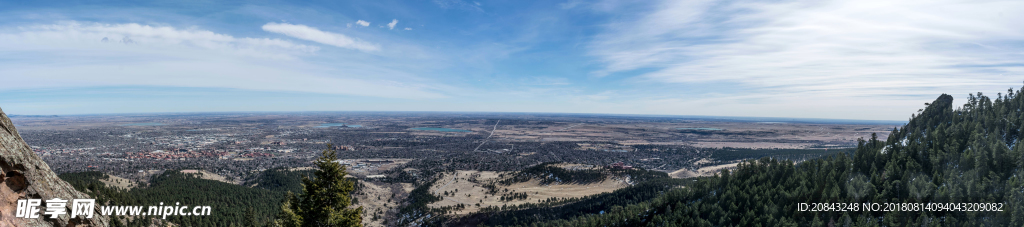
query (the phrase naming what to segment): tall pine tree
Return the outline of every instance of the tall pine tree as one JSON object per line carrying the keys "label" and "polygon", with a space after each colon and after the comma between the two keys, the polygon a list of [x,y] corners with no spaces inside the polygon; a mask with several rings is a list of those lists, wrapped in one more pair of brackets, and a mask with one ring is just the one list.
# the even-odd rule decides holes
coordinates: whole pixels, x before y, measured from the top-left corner
{"label": "tall pine tree", "polygon": [[300,196],[289,193],[288,199],[282,204],[282,212],[278,215],[275,225],[287,227],[336,226],[362,226],[362,206],[352,210],[347,208],[351,203],[350,193],[354,190],[354,182],[344,179],[347,174],[345,168],[336,161],[336,151],[333,145],[327,144],[328,148],[323,151],[321,157],[315,162],[318,169],[315,173],[315,178],[311,179],[307,177],[303,177],[303,192]]}

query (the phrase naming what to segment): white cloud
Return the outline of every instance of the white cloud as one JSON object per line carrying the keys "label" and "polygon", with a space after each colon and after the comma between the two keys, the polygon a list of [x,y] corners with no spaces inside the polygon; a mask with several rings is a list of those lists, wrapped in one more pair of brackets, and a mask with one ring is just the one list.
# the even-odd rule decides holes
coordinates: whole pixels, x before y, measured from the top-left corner
{"label": "white cloud", "polygon": [[[1024,37],[1019,21],[1024,21],[1024,1],[891,1],[881,0],[859,1],[768,1],[724,2],[701,0],[697,1],[663,1],[650,12],[634,19],[612,24],[590,44],[591,53],[606,64],[605,69],[594,72],[598,76],[620,73],[642,72],[637,80],[688,86],[695,84],[717,84],[746,92],[723,95],[719,101],[739,103],[753,93],[761,97],[775,97],[777,107],[801,103],[802,109],[793,111],[809,110],[833,102],[847,101],[849,106],[870,106],[863,103],[870,102],[891,107],[916,103],[904,108],[916,110],[921,97],[933,98],[941,93],[962,94],[977,91],[1003,91],[1011,86],[1018,87],[1024,72],[1024,46],[1020,45]],[[904,117],[911,112],[892,111]],[[915,100],[898,103],[891,100]]]}
{"label": "white cloud", "polygon": [[356,23],[356,24],[366,27],[370,25],[370,22],[365,21],[361,20],[358,20]]}
{"label": "white cloud", "polygon": [[256,38],[238,38],[205,30],[193,29],[180,29],[172,27],[159,27],[132,23],[126,24],[109,24],[66,22],[56,24],[24,26],[12,31],[0,30],[0,45],[4,46],[5,50],[15,51],[26,50],[48,46],[54,49],[67,48],[92,47],[103,44],[102,40],[116,40],[116,43],[129,43],[159,48],[178,47],[186,47],[217,51],[226,54],[233,54],[254,57],[264,57],[280,59],[292,59],[297,56],[312,53],[318,51],[320,47],[304,45],[278,39]]}
{"label": "white cloud", "polygon": [[396,24],[397,26],[398,21],[397,19],[393,19],[393,21],[387,24],[387,25],[389,29],[389,30],[393,30],[393,28],[394,28]]}
{"label": "white cloud", "polygon": [[378,45],[354,39],[345,35],[336,33],[322,31],[316,28],[303,25],[296,25],[284,23],[276,23],[270,22],[261,27],[265,31],[281,34],[292,37],[344,48],[349,48],[364,51],[376,51],[380,49]]}
{"label": "white cloud", "polygon": [[[446,96],[432,91],[439,87],[391,66],[379,66],[363,61],[359,55],[326,64],[306,59],[320,56],[317,47],[299,44],[277,39],[235,37],[206,30],[132,24],[70,23],[25,26],[14,28],[0,28],[0,49],[13,58],[0,62],[0,72],[4,82],[0,84],[0,90],[83,87],[126,86],[197,87],[332,94],[411,99],[437,98]],[[101,42],[105,38],[112,40],[122,40],[128,36],[135,43]]]}
{"label": "white cloud", "polygon": [[412,30],[412,28],[408,27],[407,27],[403,30]]}

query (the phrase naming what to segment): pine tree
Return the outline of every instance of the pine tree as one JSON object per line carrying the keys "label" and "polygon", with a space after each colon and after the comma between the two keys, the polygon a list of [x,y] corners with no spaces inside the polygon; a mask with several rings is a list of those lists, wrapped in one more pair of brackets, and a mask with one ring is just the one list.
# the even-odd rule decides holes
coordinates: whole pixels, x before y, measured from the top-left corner
{"label": "pine tree", "polygon": [[275,225],[288,227],[311,226],[362,226],[362,207],[351,209],[346,208],[351,204],[350,194],[354,189],[354,183],[344,178],[347,174],[345,168],[336,162],[336,149],[329,143],[321,156],[315,163],[318,169],[315,173],[315,178],[311,179],[307,177],[303,177],[303,194],[295,196],[289,193],[288,199],[282,205],[282,212],[278,215]]}
{"label": "pine tree", "polygon": [[278,215],[275,221],[276,226],[285,227],[297,227],[302,226],[302,217],[298,213],[298,197],[289,191],[287,191],[286,199],[283,203],[281,207],[282,211]]}
{"label": "pine tree", "polygon": [[244,226],[247,227],[258,227],[257,223],[255,211],[252,207],[250,207],[246,209],[245,215]]}

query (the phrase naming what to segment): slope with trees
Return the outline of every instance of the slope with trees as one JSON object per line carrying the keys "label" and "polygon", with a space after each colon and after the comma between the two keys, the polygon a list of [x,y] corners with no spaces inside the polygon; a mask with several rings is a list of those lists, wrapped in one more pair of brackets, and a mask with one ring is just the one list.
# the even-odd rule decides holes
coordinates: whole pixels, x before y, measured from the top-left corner
{"label": "slope with trees", "polygon": [[[962,107],[954,109],[951,96],[944,94],[912,117],[907,125],[897,129],[884,141],[874,137],[860,141],[853,156],[842,153],[825,158],[795,164],[791,161],[768,158],[743,162],[735,171],[723,170],[719,176],[701,179],[684,189],[671,190],[652,200],[613,208],[607,213],[534,223],[530,226],[838,226],[1021,226],[1024,222],[1024,179],[1024,148],[1018,146],[1024,126],[1024,98],[1012,90],[994,99],[979,94],[971,95]],[[847,203],[909,204],[894,211],[859,210],[810,212],[797,210],[800,203]],[[958,206],[964,210],[966,203],[999,204],[1000,211],[978,211],[948,210]],[[950,207],[912,205],[912,204],[956,204]]]}

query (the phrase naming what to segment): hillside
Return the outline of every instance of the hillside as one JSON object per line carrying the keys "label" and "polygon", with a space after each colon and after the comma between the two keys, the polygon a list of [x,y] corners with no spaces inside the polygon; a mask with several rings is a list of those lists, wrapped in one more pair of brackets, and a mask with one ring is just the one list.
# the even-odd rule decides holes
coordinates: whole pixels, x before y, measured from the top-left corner
{"label": "hillside", "polygon": [[[125,205],[148,205],[171,201],[185,205],[207,205],[213,208],[210,216],[168,216],[165,220],[158,216],[140,217],[115,216],[110,226],[149,226],[158,225],[164,221],[184,226],[228,226],[242,224],[262,225],[270,222],[280,211],[280,204],[288,191],[295,193],[301,192],[301,178],[312,174],[309,170],[293,171],[278,168],[263,171],[246,184],[251,186],[238,185],[211,179],[205,179],[202,171],[165,171],[149,180],[148,184],[131,188],[114,187],[107,184],[104,180],[117,178],[107,174],[93,171],[61,174],[60,178],[65,179],[71,186],[96,198],[98,204]],[[355,193],[359,193],[364,184],[357,181]]]}
{"label": "hillside", "polygon": [[686,179],[671,179],[667,173],[641,169],[613,169],[592,165],[551,162],[539,164],[519,171],[498,172],[486,171],[458,171],[441,173],[430,181],[422,183],[410,193],[409,205],[401,208],[397,225],[434,226],[438,225],[461,226],[523,224],[596,213],[616,205],[626,205],[651,199],[662,192],[685,184]]}
{"label": "hillside", "polygon": [[[884,141],[874,138],[860,141],[853,155],[839,154],[827,158],[806,161],[798,164],[769,158],[743,162],[735,171],[724,170],[719,176],[699,180],[683,189],[671,190],[654,199],[612,209],[603,215],[587,216],[543,222],[536,226],[824,226],[1021,226],[1024,222],[1024,177],[1021,167],[1024,162],[1024,148],[1017,146],[1024,123],[1020,108],[1024,106],[1024,97],[1012,91],[992,99],[981,94],[971,95],[964,106],[953,109],[951,96],[943,94],[912,117],[908,124],[895,130]],[[799,203],[856,203],[858,210],[836,211],[798,211]],[[859,209],[864,202],[881,204],[880,210]],[[985,204],[980,211],[968,211],[976,203]],[[987,207],[1002,211],[983,211]],[[887,206],[896,210],[886,212]]]}

